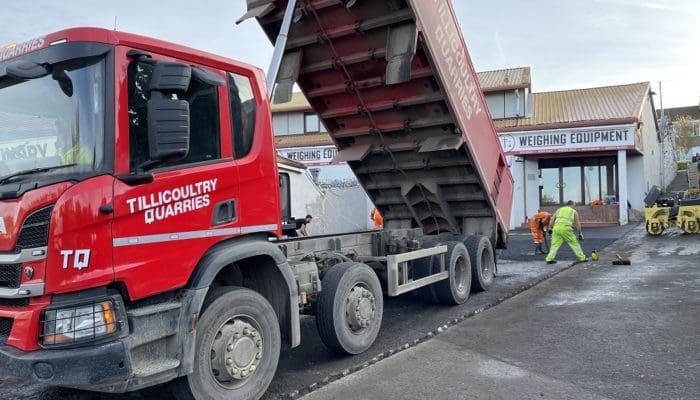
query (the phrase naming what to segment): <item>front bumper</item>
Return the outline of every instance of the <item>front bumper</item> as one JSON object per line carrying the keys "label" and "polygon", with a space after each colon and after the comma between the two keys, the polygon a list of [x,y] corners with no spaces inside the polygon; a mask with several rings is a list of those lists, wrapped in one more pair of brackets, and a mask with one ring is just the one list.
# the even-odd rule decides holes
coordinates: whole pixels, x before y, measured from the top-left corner
{"label": "front bumper", "polygon": [[25,352],[8,345],[0,345],[0,369],[3,375],[10,375],[25,381],[32,381],[50,385],[81,388],[91,388],[95,390],[98,385],[102,390],[119,392],[126,390],[126,382],[132,374],[132,370],[126,348],[123,341],[119,340],[103,344],[81,348],[49,350],[44,349],[36,351]]}
{"label": "front bumper", "polygon": [[[168,297],[157,303],[150,302],[140,306],[134,306],[127,312],[119,298],[113,298],[120,328],[116,336],[106,337],[102,341],[77,344],[62,348],[48,348],[25,351],[11,345],[11,338],[29,331],[16,328],[19,319],[15,319],[12,334],[6,344],[0,344],[0,376],[13,376],[24,382],[35,382],[47,385],[69,387],[99,392],[119,393],[137,390],[169,381],[192,372],[193,368],[196,332],[193,328],[193,319],[200,308],[208,288],[184,291],[176,297]],[[58,307],[65,305],[100,301],[110,297],[100,293],[89,295],[55,295],[51,306]],[[18,318],[18,312],[7,316]],[[39,316],[32,319],[38,323]],[[40,328],[34,326],[33,333]]]}

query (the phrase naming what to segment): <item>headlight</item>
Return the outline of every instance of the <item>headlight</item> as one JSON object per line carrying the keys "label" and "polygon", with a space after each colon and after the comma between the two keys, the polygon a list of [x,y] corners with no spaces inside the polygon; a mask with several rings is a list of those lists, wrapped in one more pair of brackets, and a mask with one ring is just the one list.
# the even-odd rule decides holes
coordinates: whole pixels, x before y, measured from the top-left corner
{"label": "headlight", "polygon": [[115,320],[114,306],[110,300],[102,302],[72,307],[54,309],[45,311],[43,322],[43,326],[42,345],[48,345],[67,344],[92,340],[115,332],[117,328]]}

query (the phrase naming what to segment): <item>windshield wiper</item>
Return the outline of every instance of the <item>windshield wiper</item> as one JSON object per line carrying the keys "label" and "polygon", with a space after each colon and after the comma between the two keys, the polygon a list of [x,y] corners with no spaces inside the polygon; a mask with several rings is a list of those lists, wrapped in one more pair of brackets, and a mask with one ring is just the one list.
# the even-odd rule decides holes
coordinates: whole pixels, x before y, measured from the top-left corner
{"label": "windshield wiper", "polygon": [[54,170],[76,166],[78,163],[70,163],[72,164],[61,165],[49,167],[44,167],[31,169],[10,174],[4,177],[0,178],[0,185],[4,184],[13,178],[20,176],[46,172]]}

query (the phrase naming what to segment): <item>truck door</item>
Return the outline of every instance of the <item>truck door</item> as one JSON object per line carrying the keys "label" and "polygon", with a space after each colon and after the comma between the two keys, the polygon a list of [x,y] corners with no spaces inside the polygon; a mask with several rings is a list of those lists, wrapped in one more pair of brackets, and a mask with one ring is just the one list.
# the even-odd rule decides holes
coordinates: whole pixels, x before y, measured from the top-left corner
{"label": "truck door", "polygon": [[[229,92],[227,84],[219,86],[199,80],[193,76],[188,90],[178,95],[178,99],[188,101],[190,110],[190,142],[188,155],[183,159],[161,165],[149,171],[153,177],[152,182],[129,185],[121,179],[116,181],[114,193],[113,249],[116,280],[126,283],[131,298],[138,298],[184,286],[201,257],[215,243],[240,233],[238,210],[239,176],[233,156],[232,127],[230,121]],[[128,152],[128,161],[122,156],[121,162],[133,177],[140,165],[149,160],[147,101],[150,95],[148,90],[153,66],[147,62],[131,59],[126,54],[126,49],[119,48],[118,54],[124,55],[121,69],[126,75],[120,84],[118,104],[126,110],[120,112],[118,125],[129,127],[117,140],[117,155]],[[227,76],[224,72],[212,68],[200,67],[221,77],[223,83]],[[157,60],[159,56],[152,54],[152,59]],[[128,148],[122,144],[128,140]]]}

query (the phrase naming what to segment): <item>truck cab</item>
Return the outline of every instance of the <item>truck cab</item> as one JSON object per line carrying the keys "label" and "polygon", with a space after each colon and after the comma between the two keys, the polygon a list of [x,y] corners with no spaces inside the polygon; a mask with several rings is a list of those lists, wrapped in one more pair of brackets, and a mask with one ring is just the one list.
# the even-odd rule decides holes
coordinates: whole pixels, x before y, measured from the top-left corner
{"label": "truck cab", "polygon": [[[0,54],[0,351],[4,366],[16,366],[24,376],[66,386],[122,391],[169,379],[191,371],[191,363],[175,360],[176,346],[186,353],[193,342],[175,338],[193,331],[204,296],[218,270],[203,265],[217,244],[258,236],[261,247],[281,234],[278,174],[263,73],[252,66],[153,39],[102,29],[78,27],[3,48]],[[286,295],[273,299],[277,306],[296,309],[295,292],[277,265],[285,262],[270,260],[272,278]],[[86,361],[95,356],[104,356],[104,368],[85,368]],[[153,326],[165,326],[162,335],[152,333]],[[263,259],[266,251],[252,249]]]}
{"label": "truck cab", "polygon": [[[453,307],[465,303],[472,291],[489,290],[496,274],[495,249],[507,246],[513,181],[449,1],[355,2],[300,2],[281,0],[249,0],[247,17],[255,17],[269,38],[277,37],[268,88],[258,68],[181,46],[131,34],[92,28],[69,29],[0,50],[0,371],[27,381],[105,392],[125,392],[171,381],[177,398],[259,400],[274,377],[283,341],[294,347],[300,344],[300,314],[314,316],[320,340],[332,351],[347,356],[370,350],[381,329],[384,297],[417,291],[422,300]],[[277,167],[268,95],[283,102],[297,82],[338,147],[338,161],[345,161],[384,218],[383,230],[284,239],[282,219],[290,216],[289,182]]]}

